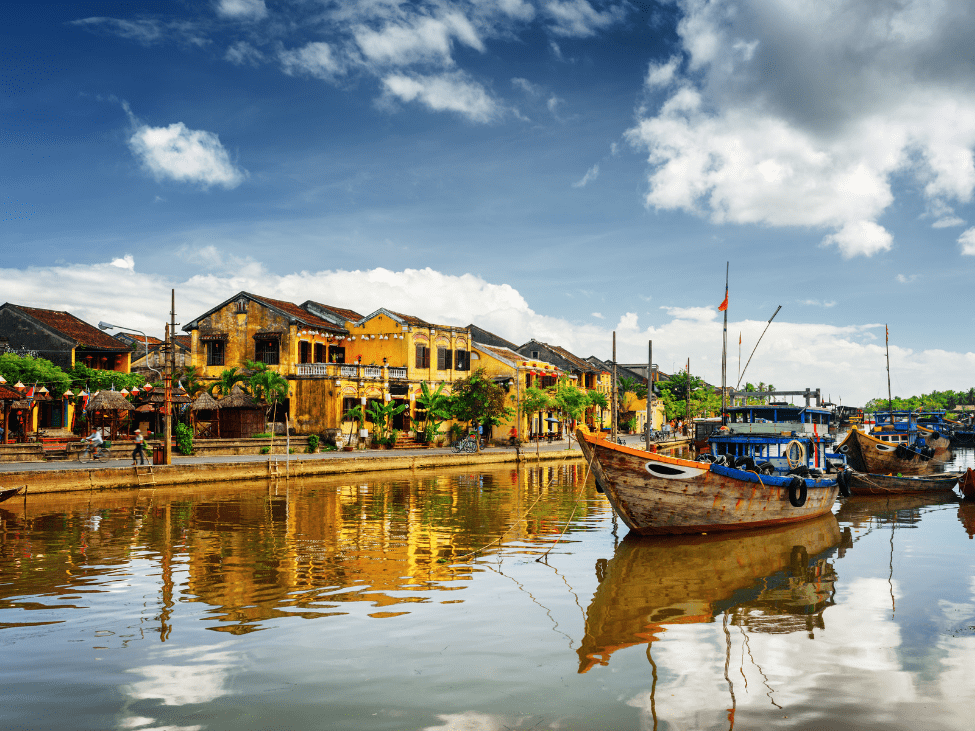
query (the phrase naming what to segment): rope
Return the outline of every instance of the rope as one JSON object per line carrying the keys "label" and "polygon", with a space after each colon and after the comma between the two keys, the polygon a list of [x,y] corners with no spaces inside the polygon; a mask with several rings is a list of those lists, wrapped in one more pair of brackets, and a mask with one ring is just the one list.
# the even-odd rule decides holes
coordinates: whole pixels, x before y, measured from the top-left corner
{"label": "rope", "polygon": [[[548,557],[548,555],[561,540],[570,525],[579,504],[579,497],[581,494],[581,490],[577,490],[576,499],[573,506],[573,509],[562,531],[554,543],[538,558],[534,561],[539,562]],[[587,470],[586,475],[581,484],[583,489],[585,488],[593,461],[595,457],[595,449],[592,449],[592,455],[587,466]]]}

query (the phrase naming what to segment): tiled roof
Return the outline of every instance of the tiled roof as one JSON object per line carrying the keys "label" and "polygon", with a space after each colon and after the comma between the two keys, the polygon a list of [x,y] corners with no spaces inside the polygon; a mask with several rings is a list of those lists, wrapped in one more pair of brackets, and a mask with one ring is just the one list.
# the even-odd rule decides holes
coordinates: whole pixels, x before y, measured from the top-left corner
{"label": "tiled roof", "polygon": [[517,351],[518,346],[514,343],[507,340],[491,332],[472,324],[468,325],[472,338],[475,342],[496,345],[500,345],[513,351]]}
{"label": "tiled roof", "polygon": [[0,400],[20,400],[23,396],[19,392],[5,385],[0,385]]}
{"label": "tiled roof", "polygon": [[349,309],[341,308],[323,304],[315,301],[308,301],[312,304],[322,309],[330,312],[348,322],[356,322],[363,319],[363,315]]}
{"label": "tiled roof", "polygon": [[66,312],[12,305],[23,312],[69,338],[75,340],[79,346],[119,352],[125,352],[129,350],[128,346],[110,335]]}
{"label": "tiled roof", "polygon": [[187,350],[191,350],[191,336],[185,335],[176,335],[172,338],[177,344],[181,346]]}
{"label": "tiled roof", "polygon": [[555,346],[549,345],[548,347],[554,352],[572,364],[580,370],[584,372],[590,372],[594,370],[593,365],[569,352],[560,346]]}
{"label": "tiled roof", "polygon": [[438,327],[415,316],[395,312],[390,310],[391,314],[395,315],[409,324],[419,326],[430,328],[434,328]]}
{"label": "tiled roof", "polygon": [[339,332],[343,330],[333,323],[322,319],[314,315],[295,304],[290,302],[278,300],[251,294],[250,296],[256,301],[265,303],[285,313],[304,324],[313,327],[320,328],[335,332]]}

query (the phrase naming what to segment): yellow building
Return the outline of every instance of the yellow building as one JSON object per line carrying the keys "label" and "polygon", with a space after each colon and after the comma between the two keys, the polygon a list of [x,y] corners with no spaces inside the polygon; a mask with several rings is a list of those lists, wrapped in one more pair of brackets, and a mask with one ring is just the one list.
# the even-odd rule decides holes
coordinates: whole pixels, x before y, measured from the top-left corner
{"label": "yellow building", "polygon": [[222,371],[233,366],[243,368],[246,360],[263,362],[290,381],[290,394],[283,410],[299,433],[320,433],[328,429],[339,429],[348,434],[350,423],[342,419],[351,407],[372,401],[398,401],[408,406],[395,420],[392,428],[411,433],[416,413],[415,400],[423,380],[434,385],[467,377],[470,369],[469,335],[466,329],[429,323],[419,318],[380,308],[368,316],[309,300],[300,305],[243,292],[239,293],[183,327],[191,334],[192,361],[206,380],[218,379]]}

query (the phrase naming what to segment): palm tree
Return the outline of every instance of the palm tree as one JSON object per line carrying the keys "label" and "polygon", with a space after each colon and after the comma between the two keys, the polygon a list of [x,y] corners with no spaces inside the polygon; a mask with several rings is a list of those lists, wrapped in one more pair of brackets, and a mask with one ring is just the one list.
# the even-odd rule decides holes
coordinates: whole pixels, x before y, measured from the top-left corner
{"label": "palm tree", "polygon": [[188,396],[195,397],[206,388],[200,379],[200,372],[198,368],[194,366],[189,366],[184,369],[183,375],[179,377],[179,383],[183,384]]}
{"label": "palm tree", "polygon": [[253,397],[271,407],[271,421],[275,421],[277,404],[284,401],[289,395],[290,385],[286,379],[278,373],[268,368],[267,364],[250,361],[244,361],[247,368],[254,372],[246,380]]}
{"label": "palm tree", "polygon": [[239,367],[233,367],[223,370],[218,379],[209,386],[207,390],[212,397],[218,392],[221,397],[225,397],[229,395],[236,384],[241,384],[246,383],[247,379],[246,375],[239,371]]}

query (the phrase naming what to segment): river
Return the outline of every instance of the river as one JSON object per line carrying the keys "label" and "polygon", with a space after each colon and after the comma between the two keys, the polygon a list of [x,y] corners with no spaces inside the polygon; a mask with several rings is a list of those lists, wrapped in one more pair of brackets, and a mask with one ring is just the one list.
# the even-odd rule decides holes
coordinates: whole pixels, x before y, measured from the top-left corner
{"label": "river", "polygon": [[517,469],[373,474],[336,478],[17,498],[0,505],[0,729],[136,729],[142,731],[297,729],[501,731],[505,729],[968,729],[975,698],[970,672],[975,666],[975,506],[947,499],[854,499],[838,502],[832,515],[789,528],[738,535],[655,539],[628,538],[580,461]]}

